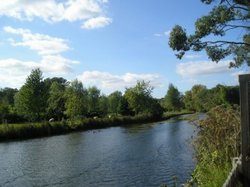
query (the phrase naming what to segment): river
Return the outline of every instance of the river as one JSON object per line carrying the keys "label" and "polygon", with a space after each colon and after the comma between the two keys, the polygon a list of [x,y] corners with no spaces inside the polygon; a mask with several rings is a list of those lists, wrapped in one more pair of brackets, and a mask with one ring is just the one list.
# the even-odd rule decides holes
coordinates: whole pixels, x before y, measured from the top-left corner
{"label": "river", "polygon": [[192,140],[192,136],[195,136],[196,127],[184,120],[172,119],[167,121],[140,125],[133,125],[80,132],[57,136],[21,141],[2,143],[0,145],[0,186],[16,186],[20,187],[39,186],[64,186],[102,187],[139,186],[160,186],[164,184],[173,185],[173,177],[177,177],[178,186],[190,178],[190,175],[195,166],[194,154],[194,150],[191,144]]}

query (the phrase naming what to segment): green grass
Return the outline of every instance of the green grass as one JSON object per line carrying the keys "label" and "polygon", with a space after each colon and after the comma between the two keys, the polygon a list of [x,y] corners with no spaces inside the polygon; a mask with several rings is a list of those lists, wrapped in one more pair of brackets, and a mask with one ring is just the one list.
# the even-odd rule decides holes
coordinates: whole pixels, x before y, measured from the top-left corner
{"label": "green grass", "polygon": [[71,120],[66,120],[58,122],[41,122],[35,123],[13,124],[0,124],[0,140],[3,141],[15,139],[24,139],[40,137],[55,135],[68,133],[76,131],[105,128],[113,126],[118,126],[131,124],[142,123],[154,122],[156,121],[165,120],[178,115],[185,114],[182,112],[178,112],[176,113],[172,112],[161,118],[155,118],[149,115],[125,116],[117,116],[110,118],[96,118],[98,119],[87,118]]}

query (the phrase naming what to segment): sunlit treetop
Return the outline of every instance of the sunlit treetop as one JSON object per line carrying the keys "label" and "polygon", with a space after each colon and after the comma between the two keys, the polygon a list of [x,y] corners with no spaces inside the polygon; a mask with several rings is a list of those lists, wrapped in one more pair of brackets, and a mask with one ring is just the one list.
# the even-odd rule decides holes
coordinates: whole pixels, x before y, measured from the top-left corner
{"label": "sunlit treetop", "polygon": [[[209,58],[213,61],[218,62],[228,56],[233,55],[233,60],[230,64],[230,67],[238,67],[246,63],[249,67],[250,65],[250,1],[249,0],[221,0],[219,4],[216,4],[212,10],[206,15],[202,17],[197,19],[195,23],[195,30],[194,34],[188,35],[183,27],[176,25],[172,30],[170,34],[169,45],[173,50],[177,51],[176,56],[180,59],[184,56],[187,51],[191,50],[196,51],[200,51],[205,50]],[[240,29],[243,34],[241,39],[237,40],[231,40],[225,39],[227,34],[231,31]],[[210,4],[218,1],[212,0],[201,0],[204,4]],[[209,36],[214,36],[215,40],[211,40]]]}

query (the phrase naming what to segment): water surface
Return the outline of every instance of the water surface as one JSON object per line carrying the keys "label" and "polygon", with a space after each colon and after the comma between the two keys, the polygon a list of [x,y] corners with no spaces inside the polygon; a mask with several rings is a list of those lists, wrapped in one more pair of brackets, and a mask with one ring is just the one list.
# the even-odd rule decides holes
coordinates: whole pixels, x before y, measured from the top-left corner
{"label": "water surface", "polygon": [[189,177],[195,165],[193,148],[191,144],[191,137],[194,136],[196,128],[186,121],[174,119],[169,121],[140,125],[134,125],[123,127],[118,127],[74,133],[65,135],[16,142],[0,143],[0,186],[17,186],[21,187],[38,186],[84,186],[88,187],[133,186],[160,186],[163,184],[172,184],[174,175],[177,177],[179,185],[185,182]]}

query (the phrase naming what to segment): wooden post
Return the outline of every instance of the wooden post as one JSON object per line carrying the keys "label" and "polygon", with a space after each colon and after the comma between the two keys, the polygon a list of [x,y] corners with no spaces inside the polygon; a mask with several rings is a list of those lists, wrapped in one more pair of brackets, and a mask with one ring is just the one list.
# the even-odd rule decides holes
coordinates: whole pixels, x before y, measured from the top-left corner
{"label": "wooden post", "polygon": [[245,187],[250,186],[250,74],[245,74],[247,75],[241,75],[239,76],[240,88],[240,95],[241,115],[241,145],[242,163],[243,185],[243,187]]}

